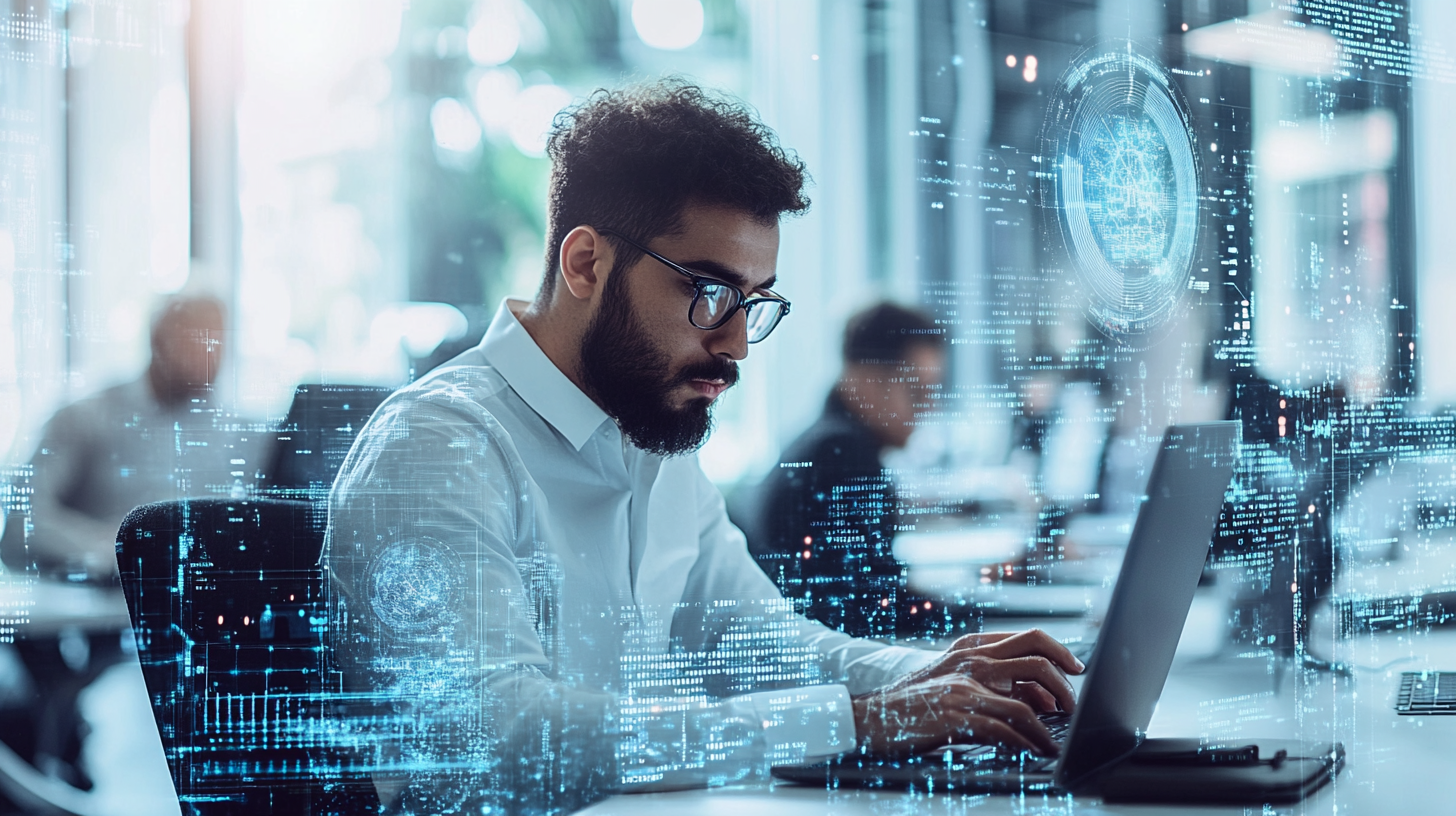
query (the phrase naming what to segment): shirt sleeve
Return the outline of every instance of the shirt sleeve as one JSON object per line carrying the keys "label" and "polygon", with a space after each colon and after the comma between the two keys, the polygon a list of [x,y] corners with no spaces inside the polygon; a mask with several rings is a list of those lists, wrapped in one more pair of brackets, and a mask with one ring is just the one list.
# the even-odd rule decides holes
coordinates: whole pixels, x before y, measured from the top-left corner
{"label": "shirt sleeve", "polygon": [[39,444],[31,461],[31,520],[33,528],[27,542],[31,556],[45,568],[83,568],[92,576],[107,577],[116,571],[115,546],[117,523],[92,517],[70,505],[70,497],[82,487],[88,470],[97,466],[92,449],[92,426],[82,414],[82,405],[72,405],[58,411],[44,426]]}
{"label": "shirt sleeve", "polygon": [[592,648],[564,617],[558,587],[560,571],[537,529],[532,503],[543,501],[522,469],[509,437],[482,407],[463,395],[445,393],[424,401],[398,395],[382,407],[355,443],[332,490],[325,559],[330,587],[332,653],[352,696],[369,704],[340,714],[386,799],[400,812],[539,812],[571,811],[614,792],[726,784],[765,774],[770,761],[838,753],[855,744],[847,694],[842,686],[802,690],[766,689],[736,696],[685,692],[668,676],[661,688],[637,687],[626,693],[575,676],[558,657],[564,650]]}
{"label": "shirt sleeve", "polygon": [[856,739],[850,697],[876,689],[939,658],[940,652],[890,645],[874,640],[854,638],[798,615],[750,555],[742,532],[728,519],[722,495],[692,459],[680,460],[693,471],[680,477],[696,481],[701,525],[699,557],[690,574],[684,606],[704,612],[679,616],[673,631],[693,650],[709,652],[732,647],[726,644],[751,632],[767,633],[776,641],[771,648],[756,651],[800,657],[798,665],[789,665],[774,678],[784,689],[747,694],[758,705],[770,700],[776,716],[765,718],[765,732],[771,763],[794,763],[840,754],[854,747]]}

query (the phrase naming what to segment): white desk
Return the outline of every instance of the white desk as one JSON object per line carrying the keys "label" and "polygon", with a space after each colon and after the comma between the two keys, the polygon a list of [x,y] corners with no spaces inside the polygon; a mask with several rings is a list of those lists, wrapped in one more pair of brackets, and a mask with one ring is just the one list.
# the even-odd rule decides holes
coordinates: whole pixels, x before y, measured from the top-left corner
{"label": "white desk", "polygon": [[[1354,682],[1326,674],[1276,671],[1271,659],[1225,653],[1221,657],[1175,664],[1149,730],[1152,736],[1207,736],[1213,738],[1291,738],[1345,743],[1348,764],[1335,781],[1302,803],[1261,812],[1300,814],[1435,814],[1456,812],[1456,716],[1405,717],[1394,713],[1393,704],[1400,671],[1428,668],[1456,670],[1456,629],[1415,636],[1395,633],[1359,637],[1333,646],[1333,638],[1316,627],[1310,642],[1330,644],[1334,656],[1360,666],[1379,666],[1398,659],[1411,658],[1383,670],[1356,669]],[[781,814],[827,814],[889,816],[903,814],[1084,814],[1117,813],[1155,814],[1190,811],[1171,807],[1104,805],[1096,798],[937,795],[873,792],[849,789],[834,791],[774,783],[758,786],[614,797],[582,812],[596,816],[628,816],[693,813],[708,816],[777,816]],[[1262,813],[1255,808],[1195,808],[1194,813]]]}
{"label": "white desk", "polygon": [[0,575],[0,617],[21,622],[15,626],[15,634],[21,638],[51,637],[67,629],[90,633],[108,632],[129,633],[131,624],[125,598],[120,588],[35,578],[7,573]]}

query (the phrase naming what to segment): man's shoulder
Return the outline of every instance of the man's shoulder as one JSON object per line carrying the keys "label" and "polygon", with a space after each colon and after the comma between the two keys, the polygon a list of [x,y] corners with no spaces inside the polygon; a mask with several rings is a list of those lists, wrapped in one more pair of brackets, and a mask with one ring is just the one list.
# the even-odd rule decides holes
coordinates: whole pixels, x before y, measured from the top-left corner
{"label": "man's shoulder", "polygon": [[516,473],[520,470],[514,440],[499,418],[507,409],[501,398],[508,389],[502,376],[489,365],[454,365],[435,371],[391,394],[376,410],[355,441],[335,484],[336,494],[342,485],[346,493],[375,478],[459,468],[461,473]]}
{"label": "man's shoulder", "polygon": [[116,415],[127,412],[151,410],[150,392],[144,378],[114,384],[92,392],[61,407],[53,415],[51,424],[80,424],[90,428],[95,427],[106,428]]}
{"label": "man's shoulder", "polygon": [[779,467],[831,467],[835,465],[860,464],[877,468],[879,464],[879,449],[875,439],[861,427],[834,415],[826,415],[821,417],[786,448]]}
{"label": "man's shoulder", "polygon": [[492,436],[505,434],[497,418],[504,408],[502,397],[509,391],[505,378],[482,358],[462,357],[395,391],[379,406],[362,432],[362,436],[417,434],[421,431],[471,431]]}
{"label": "man's shoulder", "polygon": [[458,411],[478,411],[490,412],[508,386],[504,377],[482,357],[458,358],[394,392],[382,405],[404,410],[426,410],[432,408],[446,408]]}

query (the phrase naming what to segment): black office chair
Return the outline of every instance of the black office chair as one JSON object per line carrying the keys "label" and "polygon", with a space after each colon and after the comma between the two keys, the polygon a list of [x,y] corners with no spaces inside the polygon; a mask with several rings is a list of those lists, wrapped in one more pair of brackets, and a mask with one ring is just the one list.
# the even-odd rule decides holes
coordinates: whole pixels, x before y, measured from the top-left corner
{"label": "black office chair", "polygon": [[318,565],[326,519],[322,508],[310,502],[267,500],[241,501],[197,499],[143,505],[131,511],[119,531],[118,556],[121,579],[134,628],[142,670],[171,774],[185,814],[283,813],[335,814],[377,812],[380,806],[372,786],[346,750],[328,744],[326,693],[340,691],[339,678],[329,671],[325,641],[328,624],[322,573]]}
{"label": "black office chair", "polygon": [[272,496],[320,501],[326,497],[334,479],[355,438],[374,411],[394,391],[390,387],[334,384],[304,384],[298,386],[288,412],[274,439],[274,449],[266,468],[264,487]]}

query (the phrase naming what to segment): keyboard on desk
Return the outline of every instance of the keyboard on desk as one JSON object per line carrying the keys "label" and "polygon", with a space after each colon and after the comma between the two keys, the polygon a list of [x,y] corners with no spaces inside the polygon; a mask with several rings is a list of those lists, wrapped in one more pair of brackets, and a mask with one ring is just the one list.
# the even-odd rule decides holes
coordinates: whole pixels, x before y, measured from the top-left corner
{"label": "keyboard on desk", "polygon": [[1041,721],[1048,729],[1052,736],[1059,744],[1063,742],[1071,726],[1072,716],[1064,711],[1039,715]]}
{"label": "keyboard on desk", "polygon": [[[976,745],[950,745],[928,753],[940,757],[949,752],[951,765],[974,765],[979,769],[997,769],[1033,771],[1049,771],[1056,762],[1056,757],[1045,757],[1019,750],[998,746]],[[1063,712],[1040,714],[1038,718],[1048,730],[1054,740],[1060,745],[1064,742],[1071,725],[1071,715]]]}
{"label": "keyboard on desk", "polygon": [[1397,713],[1406,715],[1429,714],[1456,714],[1456,672],[1423,671],[1402,673],[1396,708]]}
{"label": "keyboard on desk", "polygon": [[[1056,759],[1014,749],[982,745],[947,745],[905,758],[878,757],[856,751],[825,762],[793,766],[778,766],[773,769],[774,776],[806,784],[853,785],[862,787],[937,791],[956,790],[1003,793],[1052,790]],[[1039,717],[1059,744],[1064,740],[1071,722],[1070,715],[1058,713]]]}

